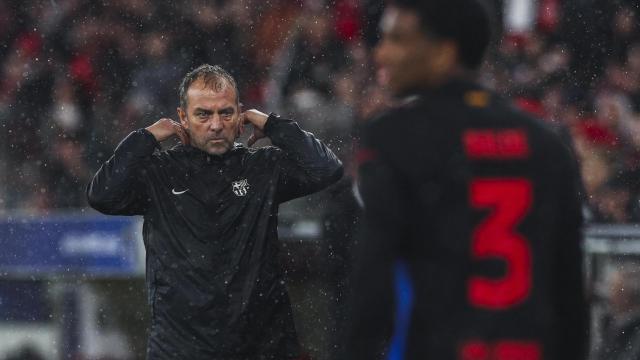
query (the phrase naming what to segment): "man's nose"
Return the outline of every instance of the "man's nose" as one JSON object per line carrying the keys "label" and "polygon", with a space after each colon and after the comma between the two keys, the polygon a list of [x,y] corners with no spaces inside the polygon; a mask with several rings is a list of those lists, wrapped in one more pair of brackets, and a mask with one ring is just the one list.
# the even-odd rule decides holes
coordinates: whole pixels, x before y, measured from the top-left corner
{"label": "man's nose", "polygon": [[221,118],[218,114],[214,114],[212,117],[209,128],[210,128],[211,131],[219,132],[220,131],[223,129],[223,123]]}

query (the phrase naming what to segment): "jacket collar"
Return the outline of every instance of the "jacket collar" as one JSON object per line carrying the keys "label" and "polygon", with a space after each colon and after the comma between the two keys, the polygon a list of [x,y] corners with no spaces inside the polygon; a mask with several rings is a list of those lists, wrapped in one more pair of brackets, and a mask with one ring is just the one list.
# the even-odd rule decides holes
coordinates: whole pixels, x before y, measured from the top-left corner
{"label": "jacket collar", "polygon": [[174,146],[174,150],[181,152],[187,155],[190,160],[194,161],[199,164],[203,164],[218,163],[232,158],[236,155],[242,152],[242,150],[246,148],[243,144],[235,142],[231,149],[223,154],[219,155],[213,155],[209,154],[202,150],[197,148],[190,145],[186,145],[180,144],[175,147]]}

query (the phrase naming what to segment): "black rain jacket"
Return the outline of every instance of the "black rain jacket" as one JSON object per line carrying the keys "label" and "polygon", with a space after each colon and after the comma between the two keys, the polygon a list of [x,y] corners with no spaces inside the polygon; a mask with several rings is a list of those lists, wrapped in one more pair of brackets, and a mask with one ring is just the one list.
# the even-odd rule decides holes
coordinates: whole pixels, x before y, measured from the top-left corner
{"label": "black rain jacket", "polygon": [[87,189],[88,202],[92,207],[105,214],[144,215],[143,237],[146,250],[146,277],[152,316],[147,352],[148,359],[290,359],[299,356],[300,349],[293,321],[289,298],[277,260],[278,247],[277,226],[278,205],[282,202],[318,191],[337,181],[342,175],[342,165],[332,151],[310,133],[304,131],[294,122],[271,114],[264,129],[274,146],[252,149],[238,144],[221,156],[210,155],[194,147],[179,145],[168,151],[155,151],[160,146],[151,133],[143,129],[132,132],[117,147],[113,156],[100,168]]}

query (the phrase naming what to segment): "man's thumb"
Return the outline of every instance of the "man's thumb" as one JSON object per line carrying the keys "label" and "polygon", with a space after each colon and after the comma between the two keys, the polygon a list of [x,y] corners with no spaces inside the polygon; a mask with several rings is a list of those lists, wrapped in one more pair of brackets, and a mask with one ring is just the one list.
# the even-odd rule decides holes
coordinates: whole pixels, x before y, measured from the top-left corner
{"label": "man's thumb", "polygon": [[247,144],[249,145],[247,146],[252,146],[257,140],[254,134],[252,134],[248,139]]}

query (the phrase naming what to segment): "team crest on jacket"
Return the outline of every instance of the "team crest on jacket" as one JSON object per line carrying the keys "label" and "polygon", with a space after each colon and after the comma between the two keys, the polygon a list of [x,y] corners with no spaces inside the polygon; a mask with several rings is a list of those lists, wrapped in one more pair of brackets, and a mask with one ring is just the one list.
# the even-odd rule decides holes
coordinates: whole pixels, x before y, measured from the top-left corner
{"label": "team crest on jacket", "polygon": [[250,186],[247,181],[247,179],[243,179],[243,180],[234,181],[232,184],[232,189],[235,195],[238,196],[243,196],[247,195],[248,190]]}

